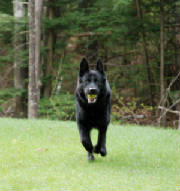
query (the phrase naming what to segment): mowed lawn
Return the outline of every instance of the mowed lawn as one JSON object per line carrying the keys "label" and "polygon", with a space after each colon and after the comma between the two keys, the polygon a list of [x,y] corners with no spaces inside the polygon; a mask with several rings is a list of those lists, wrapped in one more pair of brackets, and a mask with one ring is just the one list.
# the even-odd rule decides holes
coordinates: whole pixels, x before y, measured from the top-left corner
{"label": "mowed lawn", "polygon": [[[107,141],[107,148],[108,154],[105,158],[95,155],[96,160],[93,162],[87,162],[87,155],[80,143],[77,127],[75,122],[68,122],[41,120],[23,120],[0,118],[0,191],[33,191],[89,191],[180,191],[180,131],[169,129],[159,129],[151,127],[130,126],[122,125],[110,125],[108,130]],[[94,130],[92,133],[94,145],[97,135],[97,131]]]}

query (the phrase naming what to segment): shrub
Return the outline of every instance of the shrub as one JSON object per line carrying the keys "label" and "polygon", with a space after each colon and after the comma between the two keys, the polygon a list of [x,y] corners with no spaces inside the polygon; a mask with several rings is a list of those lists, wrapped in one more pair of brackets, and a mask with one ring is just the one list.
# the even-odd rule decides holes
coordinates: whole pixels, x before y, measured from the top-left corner
{"label": "shrub", "polygon": [[45,118],[55,120],[75,120],[75,96],[68,93],[66,94],[61,94],[53,96],[50,98],[44,98],[40,100],[39,107],[39,117],[41,118]]}
{"label": "shrub", "polygon": [[6,89],[1,89],[0,92],[0,117],[2,114],[1,112],[5,113],[2,111],[5,110],[8,108],[10,107],[8,106],[12,107],[14,102],[15,102],[14,99],[19,96],[21,96],[24,92],[25,94],[25,90],[24,89],[8,88],[4,88]]}

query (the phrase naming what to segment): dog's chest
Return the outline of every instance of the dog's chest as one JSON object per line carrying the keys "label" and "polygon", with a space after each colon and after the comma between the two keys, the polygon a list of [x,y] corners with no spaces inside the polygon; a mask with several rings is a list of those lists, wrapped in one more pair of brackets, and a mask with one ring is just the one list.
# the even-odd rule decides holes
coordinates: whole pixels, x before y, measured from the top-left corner
{"label": "dog's chest", "polygon": [[85,117],[87,122],[90,124],[95,125],[99,125],[100,122],[101,124],[103,120],[104,121],[106,118],[106,114],[105,110],[97,109],[89,109],[88,111],[87,109],[85,116],[87,117]]}

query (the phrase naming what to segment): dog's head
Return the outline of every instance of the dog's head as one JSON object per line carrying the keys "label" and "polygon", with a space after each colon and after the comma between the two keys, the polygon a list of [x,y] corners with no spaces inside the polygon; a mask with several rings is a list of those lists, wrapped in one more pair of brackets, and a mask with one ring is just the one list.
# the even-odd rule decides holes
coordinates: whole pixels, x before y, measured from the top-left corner
{"label": "dog's head", "polygon": [[89,67],[87,60],[84,58],[83,58],[80,64],[79,79],[79,85],[81,86],[84,96],[85,94],[85,99],[87,99],[88,104],[91,104],[96,103],[102,90],[104,89],[106,80],[106,76],[104,71],[104,67],[102,61],[99,59],[98,59],[95,70],[90,70]]}

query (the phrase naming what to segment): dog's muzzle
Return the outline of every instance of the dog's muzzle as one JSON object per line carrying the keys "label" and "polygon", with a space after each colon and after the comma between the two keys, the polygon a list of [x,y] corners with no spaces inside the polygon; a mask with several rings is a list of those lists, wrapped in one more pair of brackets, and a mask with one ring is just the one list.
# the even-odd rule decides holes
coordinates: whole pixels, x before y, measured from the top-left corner
{"label": "dog's muzzle", "polygon": [[89,103],[95,103],[97,99],[97,93],[98,93],[96,88],[89,88],[88,91],[88,96],[87,94],[88,102]]}
{"label": "dog's muzzle", "polygon": [[95,103],[97,99],[97,95],[95,94],[88,94],[88,103]]}

